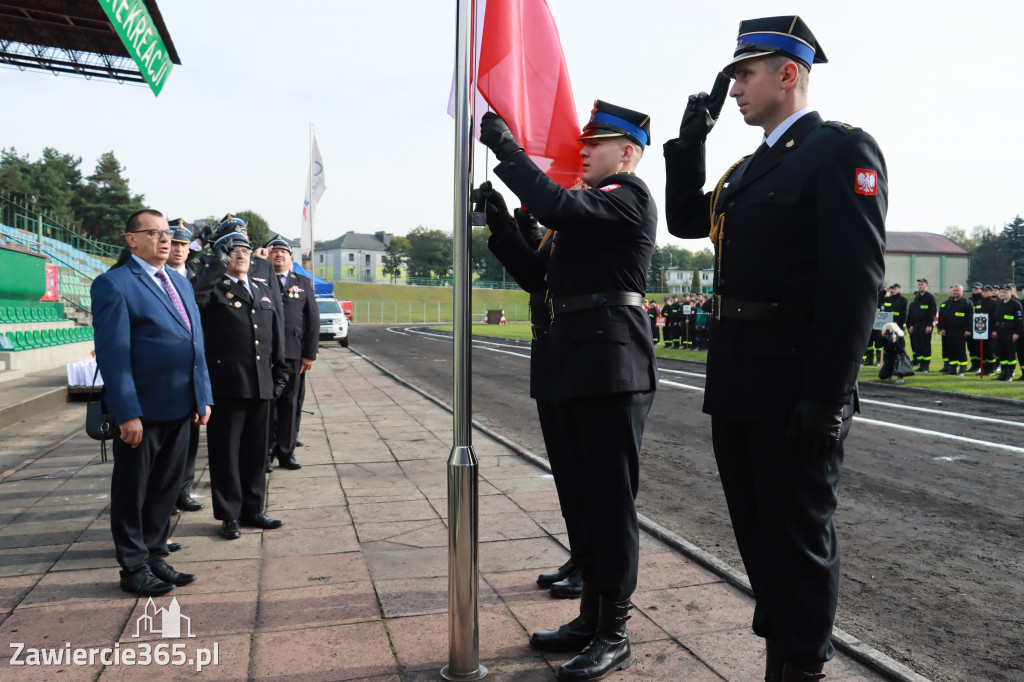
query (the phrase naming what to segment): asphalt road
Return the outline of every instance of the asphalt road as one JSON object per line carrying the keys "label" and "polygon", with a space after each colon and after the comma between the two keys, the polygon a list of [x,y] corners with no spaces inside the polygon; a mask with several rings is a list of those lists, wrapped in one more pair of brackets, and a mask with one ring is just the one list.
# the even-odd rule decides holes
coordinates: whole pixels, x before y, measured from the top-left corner
{"label": "asphalt road", "polygon": [[[862,386],[862,408],[848,437],[836,519],[842,550],[842,575],[836,625],[933,680],[1024,680],[1024,405],[1010,405],[880,387]],[[737,568],[741,567],[711,448],[709,418],[701,413],[704,367],[697,363],[662,361],[660,386],[645,431],[638,508],[643,514]],[[472,417],[540,456],[545,453],[533,402],[528,398],[529,344],[475,337],[473,355]],[[451,405],[452,385],[451,335],[421,327],[352,325],[351,347]]]}

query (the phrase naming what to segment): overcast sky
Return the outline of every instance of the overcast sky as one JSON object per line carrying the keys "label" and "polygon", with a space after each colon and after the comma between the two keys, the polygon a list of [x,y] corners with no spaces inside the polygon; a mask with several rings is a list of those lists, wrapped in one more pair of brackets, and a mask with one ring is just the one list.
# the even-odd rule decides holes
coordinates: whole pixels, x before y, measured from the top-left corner
{"label": "overcast sky", "polygon": [[[316,239],[332,239],[348,231],[405,233],[418,225],[451,229],[454,122],[446,113],[454,59],[455,0],[315,1],[284,3],[261,0],[162,0],[159,5],[181,59],[157,99],[147,87],[0,67],[0,144],[36,159],[45,145],[83,157],[82,171],[88,176],[100,154],[112,149],[125,167],[132,189],[170,217],[196,218],[247,209],[263,214],[275,231],[298,237],[308,156],[309,123],[314,124],[324,163],[327,187],[316,216]],[[1016,74],[1024,7],[1019,1],[923,1],[779,3],[772,0],[690,3],[661,0],[553,0],[581,123],[597,98],[651,114],[653,144],[638,169],[656,196],[662,218],[658,241],[695,249],[711,243],[673,239],[663,225],[664,168],[660,144],[675,136],[687,94],[711,87],[716,72],[731,58],[740,19],[800,12],[831,61],[812,70],[809,102],[825,117],[862,127],[876,137],[887,159],[890,187],[889,230],[942,232],[948,225],[1000,227],[1024,210],[1024,87]],[[745,125],[730,99],[708,143],[708,177],[715,178],[759,143],[760,131]],[[477,145],[477,180],[484,180],[483,148]]]}

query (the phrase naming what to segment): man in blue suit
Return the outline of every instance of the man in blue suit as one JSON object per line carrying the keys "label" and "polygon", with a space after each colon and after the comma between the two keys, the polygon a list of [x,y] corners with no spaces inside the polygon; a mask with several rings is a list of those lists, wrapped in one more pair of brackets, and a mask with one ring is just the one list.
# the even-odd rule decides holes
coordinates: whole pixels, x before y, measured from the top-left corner
{"label": "man in blue suit", "polygon": [[123,264],[97,277],[91,287],[97,360],[104,380],[104,402],[108,413],[120,429],[113,445],[114,461],[111,490],[111,528],[121,572],[120,585],[124,591],[143,596],[157,596],[194,581],[197,576],[177,572],[166,563],[170,518],[181,484],[189,435],[189,423],[206,424],[213,402],[206,362],[200,316],[190,285],[185,278],[164,265],[169,255],[171,230],[160,212],[147,209],[135,213],[126,221],[125,238],[132,255]]}

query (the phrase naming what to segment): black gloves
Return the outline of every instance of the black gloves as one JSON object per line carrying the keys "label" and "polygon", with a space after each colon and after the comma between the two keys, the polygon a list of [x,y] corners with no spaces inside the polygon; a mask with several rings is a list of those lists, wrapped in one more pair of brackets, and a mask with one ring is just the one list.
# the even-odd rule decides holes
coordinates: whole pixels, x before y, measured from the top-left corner
{"label": "black gloves", "polygon": [[205,224],[201,229],[196,236],[203,244],[211,244],[216,240],[215,234],[217,229],[216,226],[209,224]]}
{"label": "black gloves", "polygon": [[497,234],[510,228],[515,229],[515,222],[509,212],[506,204],[500,193],[494,189],[490,181],[485,181],[474,194],[476,201],[473,211],[486,213],[487,225],[492,234]]}
{"label": "black gloves", "polygon": [[785,436],[796,448],[799,454],[806,457],[825,457],[839,442],[843,416],[843,405],[823,403],[811,400],[802,400],[797,403]]}
{"label": "black gloves", "polygon": [[283,373],[275,373],[275,377],[273,393],[273,399],[276,400],[283,394],[288,382],[288,378],[286,373],[282,372]]}
{"label": "black gloves", "polygon": [[728,92],[731,79],[720,72],[717,77],[710,95],[704,92],[694,95],[690,95],[681,122],[679,136],[679,141],[696,144],[701,144],[705,142],[708,134],[718,120]]}
{"label": "black gloves", "polygon": [[231,251],[233,247],[231,240],[222,238],[214,242],[212,249],[213,254],[225,267],[229,265],[231,260]]}
{"label": "black gloves", "polygon": [[492,150],[499,161],[503,161],[516,152],[522,151],[522,147],[517,142],[503,119],[492,112],[488,112],[483,115],[480,126],[480,142]]}
{"label": "black gloves", "polygon": [[514,210],[514,219],[521,233],[527,237],[541,229],[540,225],[536,219],[526,210],[522,208],[518,208]]}

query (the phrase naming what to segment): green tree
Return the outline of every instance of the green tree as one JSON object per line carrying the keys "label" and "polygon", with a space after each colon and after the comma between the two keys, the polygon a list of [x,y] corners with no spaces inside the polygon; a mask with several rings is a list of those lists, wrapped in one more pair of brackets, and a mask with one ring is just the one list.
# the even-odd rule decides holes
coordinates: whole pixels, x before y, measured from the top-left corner
{"label": "green tree", "polygon": [[998,283],[1006,282],[1011,278],[1013,269],[1013,259],[1011,247],[1008,238],[1008,229],[1000,233],[989,232],[983,236],[980,242],[972,252],[969,279],[985,282]]}
{"label": "green tree", "polygon": [[664,283],[663,274],[664,269],[662,253],[662,248],[655,248],[653,251],[650,265],[648,271],[646,288],[648,292],[659,292],[663,290]]}
{"label": "green tree", "polygon": [[446,278],[451,277],[453,265],[453,238],[451,233],[440,230],[418,226],[408,233],[409,248],[407,256],[407,268],[409,277],[427,277]]}
{"label": "green tree", "polygon": [[471,269],[481,280],[490,281],[511,281],[503,265],[488,248],[488,242],[490,235],[490,230],[484,226],[477,226],[472,228],[471,239]]}
{"label": "green tree", "polygon": [[259,214],[253,211],[247,210],[236,212],[233,215],[247,222],[247,231],[249,240],[254,248],[260,248],[269,240],[271,231],[268,222]]}
{"label": "green tree", "polygon": [[32,165],[27,154],[23,157],[18,155],[15,147],[0,149],[0,186],[5,192],[25,200],[33,192],[32,184],[33,174]]}
{"label": "green tree", "polygon": [[1024,219],[1018,214],[1012,221],[1005,226],[1003,233],[1006,239],[1009,253],[1011,257],[1013,266],[1013,274],[1012,281],[1017,283],[1019,290],[1024,282]]}
{"label": "green tree", "polygon": [[673,268],[688,269],[693,267],[692,261],[693,255],[690,251],[674,245],[666,245],[659,248],[661,257],[663,268],[668,269]]}
{"label": "green tree", "polygon": [[386,254],[383,258],[383,272],[391,278],[391,284],[395,282],[397,278],[401,276],[401,268],[405,265],[406,257],[410,247],[409,239],[402,236],[393,236],[390,240],[388,245],[385,249]]}
{"label": "green tree", "polygon": [[144,208],[144,195],[131,195],[127,179],[122,176],[124,170],[112,151],[102,154],[98,160],[94,173],[87,178],[88,182],[82,190],[78,213],[84,233],[100,241],[119,243],[128,217],[137,210]]}

